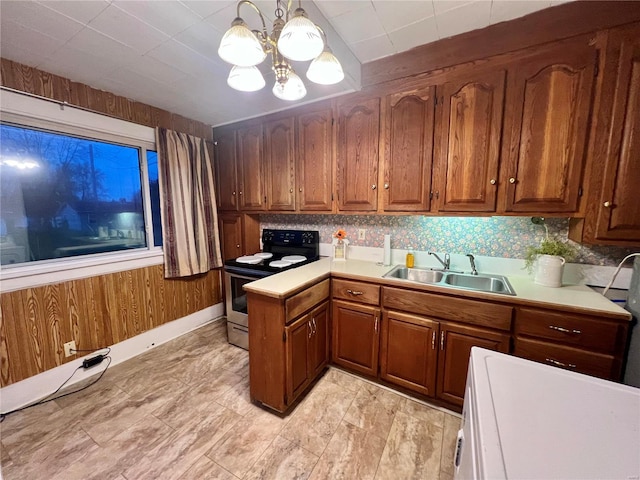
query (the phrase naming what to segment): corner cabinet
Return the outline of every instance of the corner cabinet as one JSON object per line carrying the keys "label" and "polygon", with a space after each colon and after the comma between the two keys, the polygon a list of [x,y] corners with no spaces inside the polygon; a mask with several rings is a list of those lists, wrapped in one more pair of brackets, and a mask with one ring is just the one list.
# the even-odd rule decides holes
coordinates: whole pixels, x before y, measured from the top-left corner
{"label": "corner cabinet", "polygon": [[251,399],[279,412],[285,412],[324,369],[329,359],[329,311],[330,279],[325,279],[286,298],[277,298],[259,294],[250,290],[246,293],[249,318],[249,349],[250,395]]}
{"label": "corner cabinet", "polygon": [[569,237],[580,242],[601,244],[640,245],[640,203],[637,190],[640,183],[640,25],[635,25],[610,31],[606,51],[593,127],[594,143],[591,161],[592,168],[589,187],[589,207],[584,220],[573,219]]}
{"label": "corner cabinet", "polygon": [[528,53],[510,66],[507,87],[502,157],[504,162],[502,184],[505,188],[505,199],[504,212],[577,212],[581,186],[582,171],[587,150],[588,129],[598,54],[596,47],[590,44],[592,38],[583,36],[569,41],[557,42],[549,47],[536,49],[534,53]]}
{"label": "corner cabinet", "polygon": [[368,211],[373,212],[377,211],[378,185],[378,172],[380,113],[380,99],[375,97],[370,99],[354,99],[346,101],[342,100],[338,104],[337,167],[338,210],[343,211]]}
{"label": "corner cabinet", "polygon": [[295,211],[295,149],[294,145],[295,137],[295,121],[293,116],[268,122],[264,125],[265,149],[264,161],[266,173],[266,186],[265,201],[266,209],[270,211]]}
{"label": "corner cabinet", "polygon": [[415,211],[428,211],[430,207],[430,200],[435,97],[435,86],[428,86],[389,95],[384,100],[382,108],[383,138],[384,147],[383,154],[383,175],[382,194],[383,210],[391,212],[396,211],[408,212]]}
{"label": "corner cabinet", "polygon": [[498,71],[480,74],[471,71],[467,72],[457,80],[450,81],[438,87],[437,125],[435,150],[434,181],[434,199],[436,210],[444,212],[495,212],[498,187],[498,174],[506,71],[502,70]]}

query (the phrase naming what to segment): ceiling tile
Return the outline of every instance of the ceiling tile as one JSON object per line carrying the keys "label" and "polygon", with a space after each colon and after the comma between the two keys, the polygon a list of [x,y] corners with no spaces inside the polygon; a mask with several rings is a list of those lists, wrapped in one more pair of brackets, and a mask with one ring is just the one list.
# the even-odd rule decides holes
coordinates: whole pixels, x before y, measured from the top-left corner
{"label": "ceiling tile", "polygon": [[183,4],[178,2],[159,2],[135,0],[117,0],[112,4],[141,21],[146,23],[154,27],[169,36],[173,36],[179,32],[200,21],[201,19],[197,14]]}
{"label": "ceiling tile", "polygon": [[65,16],[38,3],[30,1],[0,1],[2,18],[9,18],[14,22],[36,31],[45,32],[49,36],[64,41],[68,40],[81,30],[84,26],[80,23]]}
{"label": "ceiling tile", "polygon": [[[472,2],[472,0],[433,0],[432,2],[434,9],[435,14],[439,15],[447,11],[455,9]],[[488,4],[491,3],[490,0],[486,0]]]}
{"label": "ceiling tile", "polygon": [[170,38],[168,36],[151,26],[130,15],[112,4],[89,23],[89,27],[119,41],[119,42],[129,46],[138,52],[143,54]]}
{"label": "ceiling tile", "polygon": [[436,17],[430,17],[389,33],[389,36],[394,47],[397,52],[402,52],[418,46],[433,42],[439,39],[438,30],[436,24]]}
{"label": "ceiling tile", "polygon": [[479,1],[465,4],[455,9],[447,11],[435,17],[440,38],[445,38],[473,30],[483,28],[489,25],[491,7],[491,3],[487,1]]}
{"label": "ceiling tile", "polygon": [[87,23],[108,7],[110,2],[106,0],[78,1],[70,0],[42,0],[38,2],[47,8],[48,8],[66,16],[83,24]]}
{"label": "ceiling tile", "polygon": [[6,52],[11,51],[13,46],[18,47],[22,50],[29,50],[47,56],[52,54],[58,49],[64,45],[64,41],[51,37],[40,32],[9,20],[7,16],[3,16],[0,25],[0,42],[2,46],[2,55],[4,58]]}
{"label": "ceiling tile", "polygon": [[171,84],[181,79],[185,78],[187,74],[176,68],[151,57],[145,55],[136,59],[135,61],[127,65],[123,65],[121,66],[141,75],[150,77],[159,82],[165,84]]}
{"label": "ceiling tile", "polygon": [[[235,4],[231,4],[214,14],[208,16],[203,20],[222,34],[224,34],[231,26],[232,21],[236,18],[236,8]],[[255,29],[261,26],[258,14],[247,15],[243,9],[241,12],[242,17],[248,25],[250,29]]]}
{"label": "ceiling tile", "polygon": [[380,36],[351,44],[351,49],[361,63],[363,63],[394,54],[396,50],[389,37],[385,34]]}
{"label": "ceiling tile", "polygon": [[[108,61],[103,58],[98,58],[93,55],[70,47],[58,50],[43,63],[38,67],[43,70],[72,79],[75,81],[87,84],[93,86],[97,86],[105,74],[109,73],[117,65],[115,60]],[[77,65],[82,65],[85,67],[80,71],[78,71]]]}
{"label": "ceiling tile", "polygon": [[231,5],[235,6],[238,1],[228,0],[181,0],[179,1],[193,11],[202,18],[205,18]]}
{"label": "ceiling tile", "polygon": [[364,8],[357,11],[346,13],[332,18],[331,22],[338,33],[347,43],[353,43],[383,35],[385,31],[371,3],[368,8]]}
{"label": "ceiling tile", "polygon": [[4,39],[0,41],[2,44],[2,57],[31,67],[37,67],[45,61],[49,57],[40,49],[26,48],[17,38],[14,43],[13,39],[5,42]]}
{"label": "ceiling tile", "polygon": [[494,24],[521,17],[530,13],[549,7],[549,0],[539,1],[534,0],[528,1],[523,1],[495,0],[492,2],[490,19],[491,24]]}
{"label": "ceiling tile", "polygon": [[138,53],[130,47],[116,41],[90,28],[85,28],[70,40],[66,45],[70,47],[92,55],[100,59],[111,62],[115,59],[119,62],[127,63],[139,57]]}
{"label": "ceiling tile", "polygon": [[198,53],[186,46],[172,39],[164,43],[145,55],[170,65],[196,78],[205,75],[210,75],[216,72],[219,72],[222,67],[227,68],[228,64],[219,59],[216,61],[206,57]]}
{"label": "ceiling tile", "polygon": [[326,18],[328,19],[348,13],[357,11],[363,8],[370,8],[371,4],[370,0],[315,0],[314,2]]}
{"label": "ceiling tile", "polygon": [[383,26],[387,32],[391,32],[424,19],[434,16],[434,10],[433,3],[429,1],[405,1],[372,0],[374,7]]}
{"label": "ceiling tile", "polygon": [[221,40],[224,33],[219,31],[206,21],[202,21],[177,34],[174,39],[209,59],[217,62],[222,60],[218,56],[217,51]]}

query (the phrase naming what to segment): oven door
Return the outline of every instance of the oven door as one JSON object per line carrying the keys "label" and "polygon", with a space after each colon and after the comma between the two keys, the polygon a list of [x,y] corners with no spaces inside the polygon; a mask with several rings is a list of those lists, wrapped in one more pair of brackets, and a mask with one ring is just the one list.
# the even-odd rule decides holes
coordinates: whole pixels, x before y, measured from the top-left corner
{"label": "oven door", "polygon": [[257,278],[237,274],[225,271],[226,308],[227,320],[240,326],[248,327],[247,302],[247,296],[242,287],[246,284],[255,281]]}

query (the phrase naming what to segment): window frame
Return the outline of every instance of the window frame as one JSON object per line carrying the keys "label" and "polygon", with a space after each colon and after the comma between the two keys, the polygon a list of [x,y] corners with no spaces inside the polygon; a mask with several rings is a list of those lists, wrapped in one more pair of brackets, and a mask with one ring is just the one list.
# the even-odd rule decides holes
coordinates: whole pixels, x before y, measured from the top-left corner
{"label": "window frame", "polygon": [[61,276],[64,272],[64,280],[88,277],[160,264],[164,261],[162,247],[154,245],[149,175],[147,157],[147,151],[156,151],[155,132],[153,128],[78,108],[62,102],[34,97],[28,94],[6,91],[3,87],[0,97],[0,122],[12,126],[38,129],[87,139],[113,143],[139,149],[141,185],[147,247],[133,250],[92,254],[22,263],[17,265],[4,265],[0,267],[0,292],[9,291],[62,281]]}

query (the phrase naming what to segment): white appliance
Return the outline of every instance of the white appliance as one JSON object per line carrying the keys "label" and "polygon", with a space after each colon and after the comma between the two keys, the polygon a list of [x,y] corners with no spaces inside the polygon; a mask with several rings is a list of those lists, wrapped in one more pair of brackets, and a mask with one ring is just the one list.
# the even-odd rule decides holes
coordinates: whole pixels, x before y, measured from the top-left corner
{"label": "white appliance", "polygon": [[463,412],[462,428],[458,434],[455,479],[640,479],[640,389],[611,382],[479,348],[473,346],[469,365]]}

